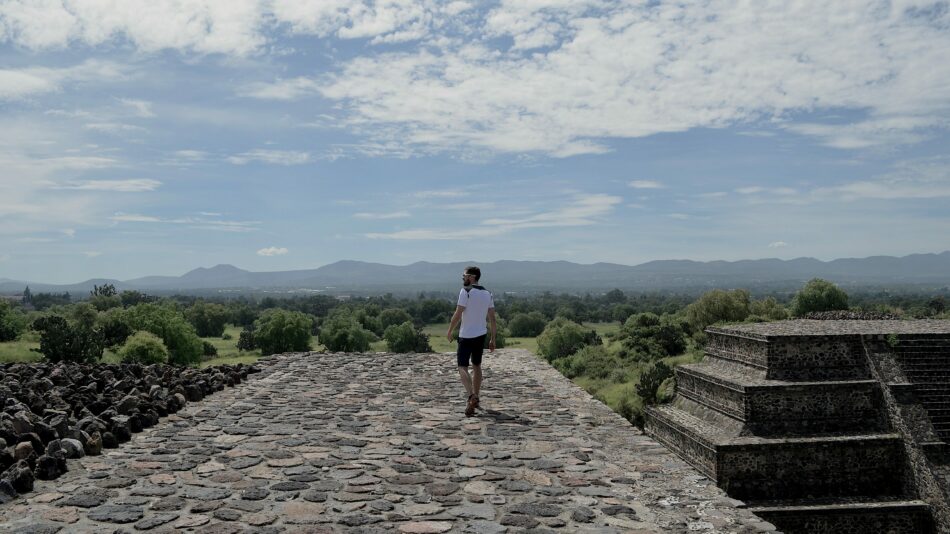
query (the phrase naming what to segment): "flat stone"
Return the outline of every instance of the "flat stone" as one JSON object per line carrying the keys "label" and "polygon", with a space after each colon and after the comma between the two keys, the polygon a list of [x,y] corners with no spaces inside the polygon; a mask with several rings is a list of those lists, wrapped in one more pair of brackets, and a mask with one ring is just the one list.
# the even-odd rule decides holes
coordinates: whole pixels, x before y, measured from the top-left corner
{"label": "flat stone", "polygon": [[277,519],[277,515],[269,512],[259,512],[245,517],[243,521],[252,526],[265,526],[274,523]]}
{"label": "flat stone", "polygon": [[404,523],[399,526],[399,532],[411,534],[434,534],[447,532],[453,528],[453,523],[437,521],[425,521],[423,522],[412,522]]}
{"label": "flat stone", "polygon": [[466,519],[481,519],[490,520],[495,518],[495,511],[493,506],[489,504],[464,504],[459,506],[451,508],[448,512],[455,516]]}
{"label": "flat stone", "polygon": [[43,512],[41,515],[42,518],[52,521],[69,524],[76,523],[80,518],[77,507],[62,507],[60,508],[52,508]]}
{"label": "flat stone", "polygon": [[49,492],[47,493],[43,493],[30,498],[29,501],[35,504],[44,504],[53,502],[61,499],[65,496],[63,493],[53,492]]}
{"label": "flat stone", "polygon": [[145,518],[137,522],[132,526],[139,530],[149,530],[168,523],[178,518],[180,514],[168,513],[158,513]]}
{"label": "flat stone", "polygon": [[509,513],[522,514],[533,516],[550,517],[558,516],[561,512],[561,508],[551,504],[529,503],[514,504],[508,508]]}
{"label": "flat stone", "polygon": [[135,522],[142,518],[144,514],[143,510],[140,506],[124,505],[103,505],[89,511],[87,517],[95,521],[99,521],[122,524]]}
{"label": "flat stone", "polygon": [[474,481],[464,485],[464,492],[479,495],[488,495],[496,493],[496,488],[492,483],[481,481]]}
{"label": "flat stone", "polygon": [[512,526],[522,528],[533,528],[541,524],[538,520],[530,516],[518,514],[510,514],[502,517],[500,523],[501,525],[508,526]]}
{"label": "flat stone", "polygon": [[283,504],[281,515],[288,524],[313,524],[323,522],[325,509],[324,505],[308,502],[297,502],[291,501]]}
{"label": "flat stone", "polygon": [[183,492],[183,496],[187,498],[207,501],[214,500],[221,500],[227,498],[233,493],[231,490],[222,488],[210,488],[194,486],[186,486]]}
{"label": "flat stone", "polygon": [[182,517],[173,524],[173,527],[177,529],[190,528],[198,527],[208,523],[212,520],[209,516],[200,514],[194,514],[188,515]]}
{"label": "flat stone", "polygon": [[152,484],[161,485],[168,485],[175,484],[178,478],[171,474],[165,473],[158,473],[149,476],[148,479]]}

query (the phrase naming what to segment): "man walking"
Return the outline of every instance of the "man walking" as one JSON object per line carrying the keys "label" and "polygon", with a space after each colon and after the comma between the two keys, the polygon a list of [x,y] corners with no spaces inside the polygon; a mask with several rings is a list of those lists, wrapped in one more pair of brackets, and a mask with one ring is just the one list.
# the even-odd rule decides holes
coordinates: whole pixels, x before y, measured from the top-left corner
{"label": "man walking", "polygon": [[[473,416],[476,408],[479,408],[479,396],[482,379],[481,363],[483,350],[488,332],[486,320],[490,326],[489,351],[493,352],[495,348],[496,324],[492,294],[478,283],[480,278],[480,269],[476,266],[467,266],[463,273],[463,287],[460,291],[456,310],[451,320],[447,334],[448,341],[452,341],[454,328],[461,322],[458,338],[457,363],[461,381],[468,394],[467,406],[465,412],[465,416]],[[473,368],[472,375],[469,374],[468,368],[470,360]]]}

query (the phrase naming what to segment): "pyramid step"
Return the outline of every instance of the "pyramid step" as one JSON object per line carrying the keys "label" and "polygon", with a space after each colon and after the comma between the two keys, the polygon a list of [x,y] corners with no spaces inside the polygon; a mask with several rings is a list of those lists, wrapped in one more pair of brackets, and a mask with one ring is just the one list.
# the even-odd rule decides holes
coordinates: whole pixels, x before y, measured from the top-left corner
{"label": "pyramid step", "polygon": [[789,435],[809,435],[848,432],[866,432],[886,429],[886,422],[882,416],[883,402],[878,382],[873,380],[851,381],[792,382],[762,379],[754,373],[734,368],[724,368],[704,362],[677,366],[677,394],[740,421],[746,426],[744,432],[760,436]]}
{"label": "pyramid step", "polygon": [[742,331],[728,327],[710,327],[705,330],[707,335],[706,356],[764,373],[764,378],[776,380],[814,381],[833,380],[858,380],[871,378],[860,336],[844,336],[824,337],[819,344],[807,336],[765,336]]}
{"label": "pyramid step", "polygon": [[814,497],[875,497],[901,495],[901,473],[892,466],[901,464],[902,446],[898,435],[881,433],[850,436],[781,438],[743,437],[728,434],[718,427],[686,411],[696,403],[678,401],[678,405],[665,405],[647,408],[645,430],[658,441],[671,449],[713,480],[731,496],[740,499],[756,498],[760,499]]}
{"label": "pyramid step", "polygon": [[806,502],[775,505],[766,504],[749,506],[749,510],[771,523],[786,534],[835,534],[845,532],[887,533],[892,534],[931,534],[936,531],[930,508],[925,502],[918,500],[895,500],[891,501],[848,502]]}

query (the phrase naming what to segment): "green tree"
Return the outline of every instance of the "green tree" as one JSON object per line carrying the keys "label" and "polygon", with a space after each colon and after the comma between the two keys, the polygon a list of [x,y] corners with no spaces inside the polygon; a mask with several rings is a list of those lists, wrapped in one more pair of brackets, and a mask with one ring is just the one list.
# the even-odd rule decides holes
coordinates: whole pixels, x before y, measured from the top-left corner
{"label": "green tree", "polygon": [[169,363],[177,365],[195,365],[201,361],[203,352],[202,340],[198,337],[193,326],[187,322],[182,313],[171,303],[156,304],[152,303],[136,305],[124,311],[129,323],[137,331],[148,331],[162,339],[169,352]]}
{"label": "green tree", "polygon": [[22,302],[27,305],[32,304],[32,293],[29,287],[30,286],[26,286],[22,294]]}
{"label": "green tree", "polygon": [[144,331],[140,331],[131,336],[118,351],[119,356],[123,362],[128,363],[155,364],[163,364],[168,362],[169,356],[168,350],[160,338],[149,332]]}
{"label": "green tree", "polygon": [[657,361],[654,365],[650,367],[647,371],[641,374],[639,382],[636,386],[637,393],[646,405],[657,404],[657,393],[660,387],[665,380],[673,376],[673,372],[671,368],[661,361]]}
{"label": "green tree", "polygon": [[601,340],[593,330],[587,329],[576,323],[562,317],[558,317],[547,324],[545,328],[537,339],[538,347],[538,352],[550,362],[573,354],[585,346],[601,344]]}
{"label": "green tree", "polygon": [[622,343],[622,347],[637,360],[654,360],[680,354],[685,351],[687,344],[688,323],[676,316],[666,314],[659,316],[653,313],[648,312],[633,315],[627,319],[615,339]]}
{"label": "green tree", "polygon": [[258,347],[256,342],[255,335],[254,325],[252,324],[244,327],[240,333],[239,339],[237,345],[238,351],[252,351],[257,350]]}
{"label": "green tree", "polygon": [[279,353],[310,350],[310,343],[313,318],[307,314],[274,308],[265,311],[255,323],[255,340],[263,355],[267,355]]}
{"label": "green tree", "polygon": [[818,278],[809,281],[795,296],[792,303],[792,314],[799,317],[811,312],[818,312],[848,309],[848,294],[831,282]]}
{"label": "green tree", "polygon": [[411,321],[406,321],[401,324],[389,326],[385,331],[383,337],[386,342],[389,351],[397,353],[405,353],[412,352],[421,353],[432,352],[432,348],[429,342],[429,336],[422,332],[421,328],[416,328]]}
{"label": "green tree", "polygon": [[27,320],[24,314],[14,307],[5,299],[0,298],[0,342],[11,341],[17,340],[27,327]]}
{"label": "green tree", "polygon": [[101,358],[104,350],[104,344],[102,334],[98,329],[79,324],[71,323],[64,317],[57,315],[48,315],[36,319],[32,325],[32,329],[40,333],[40,349],[30,349],[42,353],[47,361],[54,362],[64,361],[68,362],[85,363],[95,362]]}
{"label": "green tree", "polygon": [[585,377],[596,379],[605,379],[609,377],[618,369],[622,368],[622,363],[618,357],[609,353],[603,345],[589,345],[582,348],[572,355],[554,360],[552,365],[568,378]]}
{"label": "green tree", "polygon": [[116,347],[123,345],[129,337],[134,333],[134,329],[125,313],[119,309],[113,309],[106,312],[99,314],[96,323],[103,336],[105,346],[109,348]]}
{"label": "green tree", "polygon": [[122,306],[126,308],[147,302],[151,299],[146,294],[133,290],[124,290],[119,296]]}
{"label": "green tree", "polygon": [[388,308],[379,313],[378,319],[384,331],[391,326],[398,325],[413,320],[412,316],[405,310],[401,308]]}
{"label": "green tree", "polygon": [[371,342],[375,340],[374,334],[366,329],[348,312],[343,311],[331,314],[321,326],[318,338],[320,343],[324,345],[328,350],[342,352],[363,352],[369,350]]}
{"label": "green tree", "polygon": [[508,324],[508,331],[511,336],[516,337],[538,337],[543,331],[547,322],[544,316],[539,311],[535,311],[528,313],[516,313],[511,319]]}
{"label": "green tree", "polygon": [[750,309],[750,315],[746,320],[774,321],[788,319],[789,315],[788,310],[778,302],[775,298],[770,296],[763,299],[751,302]]}
{"label": "green tree", "polygon": [[743,289],[739,289],[728,291],[716,289],[706,293],[686,308],[686,317],[690,324],[696,332],[701,332],[708,326],[723,322],[742,322],[750,315],[750,297],[749,292]]}
{"label": "green tree", "polygon": [[230,317],[230,313],[223,305],[202,301],[198,301],[185,311],[185,317],[194,327],[199,337],[220,337],[224,332],[226,328],[226,324]]}
{"label": "green tree", "polygon": [[117,293],[115,286],[112,284],[105,284],[101,286],[94,285],[94,289],[90,293],[89,303],[98,311],[103,311],[122,306],[121,300]]}

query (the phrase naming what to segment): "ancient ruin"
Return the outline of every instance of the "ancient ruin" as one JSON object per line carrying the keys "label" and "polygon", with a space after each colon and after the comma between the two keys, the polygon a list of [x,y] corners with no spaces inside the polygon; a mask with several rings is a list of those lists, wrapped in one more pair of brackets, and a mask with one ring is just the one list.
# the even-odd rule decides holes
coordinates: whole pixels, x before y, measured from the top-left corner
{"label": "ancient ruin", "polygon": [[921,533],[950,531],[946,450],[950,426],[950,321],[797,320],[709,328],[705,361],[676,368],[678,393],[674,403],[648,409],[646,431],[716,482],[729,495],[746,502],[749,509],[787,533]]}

